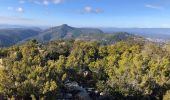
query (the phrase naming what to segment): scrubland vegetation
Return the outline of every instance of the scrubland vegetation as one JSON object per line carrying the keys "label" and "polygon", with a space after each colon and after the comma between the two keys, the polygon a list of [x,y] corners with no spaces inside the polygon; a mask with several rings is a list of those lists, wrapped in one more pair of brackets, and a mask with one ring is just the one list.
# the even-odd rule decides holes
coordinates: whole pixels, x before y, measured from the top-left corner
{"label": "scrubland vegetation", "polygon": [[[133,40],[118,42],[113,44],[105,45],[98,42],[92,42],[69,40],[62,41],[64,40],[50,42],[45,44],[41,44],[36,41],[37,40],[33,40],[21,45],[16,45],[8,48],[4,48],[0,50],[1,61],[0,72],[0,92],[1,96],[6,96],[9,98],[14,98],[15,95],[25,98],[32,97],[32,99],[39,98],[47,100],[56,100],[57,95],[63,91],[64,87],[64,83],[69,80],[70,81],[76,81],[79,85],[90,82],[89,85],[92,85],[95,91],[101,92],[112,100],[122,100],[126,99],[145,100],[153,99],[154,100],[169,100],[170,94],[170,44],[162,44],[146,41],[139,41]],[[87,76],[82,74],[83,70],[87,70],[91,73]]]}

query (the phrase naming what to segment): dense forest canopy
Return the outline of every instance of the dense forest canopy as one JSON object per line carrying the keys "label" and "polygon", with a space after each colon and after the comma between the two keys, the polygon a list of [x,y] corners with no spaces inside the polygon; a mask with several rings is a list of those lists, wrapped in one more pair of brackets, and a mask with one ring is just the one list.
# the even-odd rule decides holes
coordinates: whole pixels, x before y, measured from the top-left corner
{"label": "dense forest canopy", "polygon": [[[35,39],[24,44],[20,45],[13,46],[9,48],[4,48],[0,50],[1,61],[0,62],[0,94],[4,96],[11,98],[15,95],[21,96],[23,98],[30,97],[35,98],[39,97],[43,99],[55,100],[55,98],[64,88],[64,83],[69,80],[78,82],[79,85],[90,82],[89,85],[92,85],[96,91],[104,93],[107,96],[111,98],[116,100],[129,99],[137,99],[146,100],[150,99],[161,100],[170,100],[170,44],[160,44],[152,42],[131,40],[119,42],[113,44],[105,45],[98,42],[92,42],[69,40],[65,40],[53,41],[46,44],[40,44]],[[90,75],[82,74],[84,70],[88,70],[90,73]]]}

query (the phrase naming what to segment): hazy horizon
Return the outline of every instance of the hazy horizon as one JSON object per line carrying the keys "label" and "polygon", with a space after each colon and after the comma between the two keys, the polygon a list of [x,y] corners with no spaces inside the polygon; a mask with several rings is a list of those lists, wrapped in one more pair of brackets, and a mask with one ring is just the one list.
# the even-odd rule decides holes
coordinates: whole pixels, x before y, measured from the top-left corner
{"label": "hazy horizon", "polygon": [[[110,28],[125,29],[170,29],[170,27],[123,27],[109,26],[102,26],[104,27],[100,26],[99,27],[95,26],[79,26],[67,24],[68,26],[80,28],[100,28],[98,29],[102,28],[106,28],[109,29]],[[1,24],[0,25],[0,26],[4,26],[2,27],[9,26],[14,26],[18,27],[16,26],[21,27],[29,27],[27,28],[32,27],[43,28],[47,28],[60,26],[66,23],[55,25],[31,25],[17,24],[7,24],[3,23]]]}

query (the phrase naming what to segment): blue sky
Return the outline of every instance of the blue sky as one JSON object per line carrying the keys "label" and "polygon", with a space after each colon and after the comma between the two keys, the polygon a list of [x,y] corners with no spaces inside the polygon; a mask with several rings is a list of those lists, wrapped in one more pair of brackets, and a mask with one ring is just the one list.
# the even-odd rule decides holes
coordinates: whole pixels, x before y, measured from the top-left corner
{"label": "blue sky", "polygon": [[144,28],[153,27],[163,27],[165,28],[170,27],[170,0],[0,0],[0,24],[16,24],[21,25],[48,26],[52,26],[64,24],[67,24],[78,27],[146,27]]}

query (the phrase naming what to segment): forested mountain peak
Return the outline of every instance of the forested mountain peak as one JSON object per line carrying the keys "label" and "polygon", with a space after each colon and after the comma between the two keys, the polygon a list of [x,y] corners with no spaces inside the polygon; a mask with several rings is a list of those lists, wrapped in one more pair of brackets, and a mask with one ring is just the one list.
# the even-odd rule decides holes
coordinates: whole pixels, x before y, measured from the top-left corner
{"label": "forested mountain peak", "polygon": [[36,37],[38,40],[43,41],[49,41],[59,39],[78,38],[80,35],[85,34],[91,34],[95,33],[93,34],[103,33],[100,29],[92,28],[80,28],[72,27],[66,24],[62,24],[64,25],[52,27],[46,30],[41,33],[40,34],[40,35]]}
{"label": "forested mountain peak", "polygon": [[39,40],[41,42],[47,42],[55,40],[66,39],[86,40],[89,41],[100,41],[104,43],[114,43],[120,41],[125,41],[130,38],[139,37],[125,32],[109,33],[111,34],[105,33],[99,29],[95,28],[78,28],[70,26],[66,24],[63,24],[63,25],[52,27],[45,30],[41,30],[40,28],[12,28],[0,29],[0,47],[6,47],[11,46],[15,44],[18,44],[23,43],[28,40],[33,39]]}

